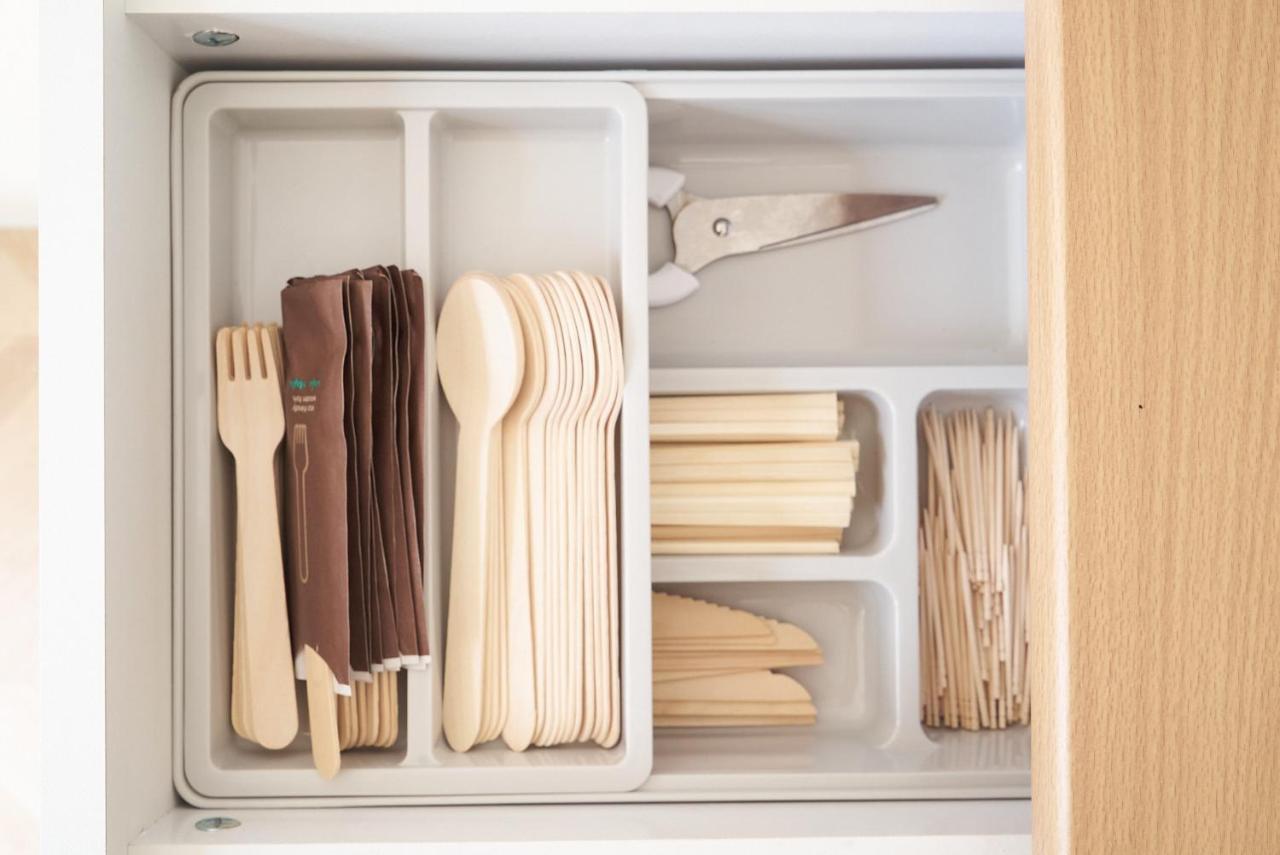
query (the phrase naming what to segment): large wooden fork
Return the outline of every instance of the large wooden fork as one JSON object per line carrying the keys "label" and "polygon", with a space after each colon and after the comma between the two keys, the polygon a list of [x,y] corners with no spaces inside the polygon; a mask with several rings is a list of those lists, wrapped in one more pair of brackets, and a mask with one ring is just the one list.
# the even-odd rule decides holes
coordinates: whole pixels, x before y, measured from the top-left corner
{"label": "large wooden fork", "polygon": [[239,701],[254,739],[267,748],[278,749],[289,745],[297,735],[298,719],[287,611],[273,457],[283,437],[284,419],[280,388],[269,332],[261,327],[243,327],[219,329],[216,339],[218,434],[236,460],[237,557],[236,574],[237,607],[242,608],[243,644],[234,652],[248,677],[239,684],[245,697]]}

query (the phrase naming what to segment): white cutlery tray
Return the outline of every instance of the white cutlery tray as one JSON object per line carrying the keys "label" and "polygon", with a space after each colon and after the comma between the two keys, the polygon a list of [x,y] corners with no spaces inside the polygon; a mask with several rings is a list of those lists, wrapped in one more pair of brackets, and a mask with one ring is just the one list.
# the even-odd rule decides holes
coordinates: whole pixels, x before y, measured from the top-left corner
{"label": "white cutlery tray", "polygon": [[[1025,728],[996,733],[926,732],[919,723],[916,533],[921,488],[919,407],[997,404],[1025,413],[1025,162],[1023,78],[1019,71],[922,72],[494,73],[213,73],[190,78],[174,98],[175,604],[175,783],[186,800],[199,805],[738,800],[1027,796],[1030,743]],[[342,773],[327,783],[314,774],[305,733],[283,753],[253,748],[234,737],[229,722],[233,481],[215,426],[211,342],[216,327],[245,320],[279,320],[279,292],[288,278],[389,261],[418,269],[427,280],[436,310],[452,279],[470,268],[506,272],[575,267],[607,275],[620,301],[627,368],[621,434],[623,741],[613,750],[576,746],[514,754],[495,743],[461,756],[448,749],[439,733],[440,658],[402,678],[400,742],[391,750],[344,752]],[[837,390],[862,450],[854,517],[839,554],[822,556],[648,556],[647,394]],[[819,722],[812,728],[651,730],[649,584],[796,622],[823,645],[825,665],[791,671],[813,694]],[[645,169],[649,163],[679,169],[699,195],[840,190],[935,194],[943,203],[930,213],[843,238],[722,261],[699,272],[702,288],[684,303],[648,312],[645,272],[671,256],[666,212],[645,210]],[[455,424],[439,393],[431,393],[428,416],[427,593],[434,655],[441,651],[450,534]]]}

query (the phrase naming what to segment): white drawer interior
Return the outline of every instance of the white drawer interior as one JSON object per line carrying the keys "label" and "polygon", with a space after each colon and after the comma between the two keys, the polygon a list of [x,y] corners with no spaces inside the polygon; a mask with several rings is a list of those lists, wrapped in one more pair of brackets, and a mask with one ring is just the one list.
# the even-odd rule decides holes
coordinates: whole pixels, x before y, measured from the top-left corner
{"label": "white drawer interior", "polygon": [[[1019,72],[852,72],[828,75],[710,74],[682,80],[636,74],[640,98],[615,100],[624,84],[442,84],[427,76],[389,81],[245,83],[252,94],[211,116],[204,142],[183,138],[186,167],[207,162],[207,172],[185,173],[177,247],[184,276],[175,289],[175,352],[185,358],[175,399],[179,620],[179,786],[194,801],[296,799],[354,802],[801,799],[1027,795],[1029,766],[1026,730],[997,733],[926,733],[919,723],[915,545],[920,486],[917,414],[923,403],[1011,405],[1025,417],[1025,193],[1022,78]],[[207,343],[220,324],[279,318],[279,291],[287,278],[389,261],[425,272],[437,305],[452,278],[471,268],[511,271],[579,267],[608,275],[622,300],[628,367],[623,430],[624,673],[629,696],[622,749],[569,747],[517,755],[496,746],[457,756],[438,738],[439,660],[406,680],[400,743],[388,752],[348,752],[339,778],[324,783],[312,771],[304,737],[284,754],[253,750],[233,737],[227,717],[231,621],[232,469],[216,438]],[[838,391],[848,414],[847,433],[862,444],[854,516],[838,554],[819,556],[648,556],[646,397],[653,393]],[[657,731],[650,749],[647,589],[653,585],[789,620],[811,632],[826,651],[826,664],[791,672],[813,693],[819,724],[811,728]],[[838,239],[720,261],[698,273],[703,287],[686,302],[646,312],[643,273],[671,256],[665,211],[645,211],[641,178],[648,163],[679,169],[692,193],[709,196],[780,192],[875,191],[939,195],[941,206],[920,216]],[[428,598],[438,617],[447,581],[454,425],[447,406],[432,393],[429,418]],[[443,617],[431,624],[438,652]]]}

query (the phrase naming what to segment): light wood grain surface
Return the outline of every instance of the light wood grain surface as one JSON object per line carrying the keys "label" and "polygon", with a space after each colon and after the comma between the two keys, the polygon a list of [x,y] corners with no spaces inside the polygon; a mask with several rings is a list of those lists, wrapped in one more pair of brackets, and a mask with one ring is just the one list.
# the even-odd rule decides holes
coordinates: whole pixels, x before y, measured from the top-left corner
{"label": "light wood grain surface", "polygon": [[0,229],[0,649],[6,652],[6,663],[0,675],[0,767],[0,852],[34,852],[37,846],[37,819],[39,812],[39,759],[36,637],[37,573],[36,455],[37,449],[37,346],[36,231]]}
{"label": "light wood grain surface", "polygon": [[1072,0],[1033,0],[1028,6],[1031,303],[1031,471],[1036,659],[1033,801],[1037,853],[1267,853],[1280,851],[1280,497],[1280,11],[1280,4],[1239,0]]}

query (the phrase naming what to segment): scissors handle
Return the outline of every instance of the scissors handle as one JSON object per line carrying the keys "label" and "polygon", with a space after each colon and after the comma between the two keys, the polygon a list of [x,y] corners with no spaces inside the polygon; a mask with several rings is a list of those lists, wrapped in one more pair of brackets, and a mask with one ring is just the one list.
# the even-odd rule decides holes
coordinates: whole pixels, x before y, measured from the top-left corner
{"label": "scissors handle", "polygon": [[[692,294],[700,285],[695,275],[671,262],[667,262],[660,268],[650,274],[648,282],[648,301],[651,308],[666,306],[684,299]],[[683,188],[685,176],[677,171],[660,167],[650,167],[648,171],[648,201],[652,207],[667,207]]]}
{"label": "scissors handle", "polygon": [[661,167],[650,167],[648,171],[648,196],[649,204],[655,207],[665,207],[683,187],[685,180],[685,176],[677,171]]}
{"label": "scissors handle", "polygon": [[648,284],[648,303],[651,308],[661,307],[683,300],[697,290],[700,284],[696,276],[672,262],[666,262],[663,266],[649,275]]}

